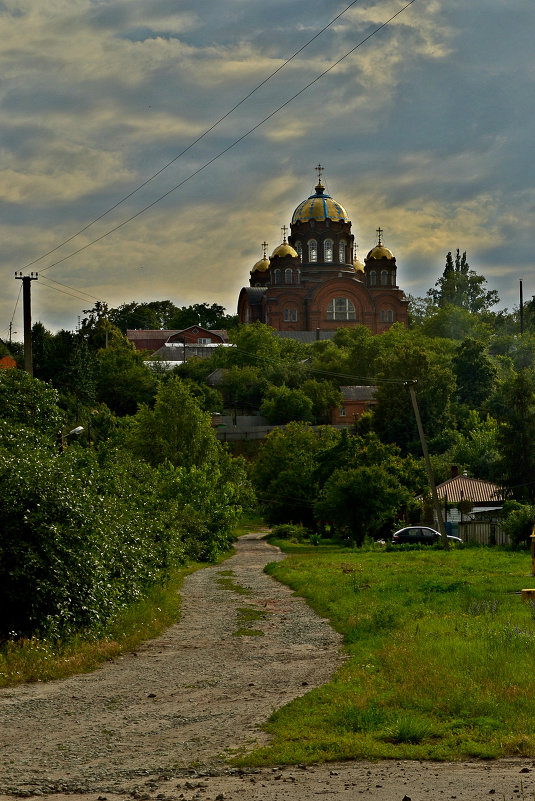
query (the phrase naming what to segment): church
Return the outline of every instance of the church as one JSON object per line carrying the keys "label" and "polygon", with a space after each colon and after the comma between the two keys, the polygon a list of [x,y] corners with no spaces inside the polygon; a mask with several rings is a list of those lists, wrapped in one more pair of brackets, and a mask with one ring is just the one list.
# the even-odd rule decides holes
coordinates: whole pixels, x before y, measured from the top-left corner
{"label": "church", "polygon": [[396,322],[408,325],[408,301],[397,283],[396,258],[382,242],[383,229],[377,228],[378,240],[362,262],[356,258],[354,236],[351,232],[351,222],[345,208],[326,191],[322,181],[323,166],[317,165],[318,181],[313,194],[298,205],[292,216],[289,237],[287,226],[282,226],[283,242],[275,248],[270,257],[267,256],[267,243],[263,243],[263,256],[252,268],[248,287],[242,288],[237,302],[240,323],[262,322],[281,332],[314,332],[318,335],[343,327],[366,326],[374,333],[381,333]]}

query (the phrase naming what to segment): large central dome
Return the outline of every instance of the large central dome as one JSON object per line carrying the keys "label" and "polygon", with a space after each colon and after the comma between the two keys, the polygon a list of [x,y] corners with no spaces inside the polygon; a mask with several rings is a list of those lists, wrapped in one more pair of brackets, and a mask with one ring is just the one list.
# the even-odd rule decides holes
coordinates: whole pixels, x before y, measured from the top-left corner
{"label": "large central dome", "polygon": [[307,222],[313,220],[322,221],[328,219],[335,221],[349,222],[349,218],[343,206],[336,201],[329,195],[325,193],[323,186],[320,181],[315,188],[316,192],[307,199],[300,203],[293,213],[292,220],[292,224],[299,222]]}

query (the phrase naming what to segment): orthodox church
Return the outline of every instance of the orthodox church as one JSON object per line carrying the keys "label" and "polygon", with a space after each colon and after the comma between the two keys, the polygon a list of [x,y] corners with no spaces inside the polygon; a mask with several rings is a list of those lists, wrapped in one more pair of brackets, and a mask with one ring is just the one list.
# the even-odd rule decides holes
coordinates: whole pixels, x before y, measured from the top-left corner
{"label": "orthodox church", "polygon": [[250,286],[242,288],[238,301],[239,320],[243,323],[262,322],[282,332],[324,332],[363,324],[376,334],[386,330],[396,321],[408,325],[408,301],[397,283],[396,258],[382,242],[383,229],[377,228],[378,242],[368,253],[363,263],[356,258],[354,239],[348,214],[342,205],[326,193],[322,180],[323,166],[317,165],[318,181],[313,194],[298,205],[292,216],[289,237],[287,226],[282,226],[283,241],[267,258],[267,243],[263,242],[263,256],[251,269]]}

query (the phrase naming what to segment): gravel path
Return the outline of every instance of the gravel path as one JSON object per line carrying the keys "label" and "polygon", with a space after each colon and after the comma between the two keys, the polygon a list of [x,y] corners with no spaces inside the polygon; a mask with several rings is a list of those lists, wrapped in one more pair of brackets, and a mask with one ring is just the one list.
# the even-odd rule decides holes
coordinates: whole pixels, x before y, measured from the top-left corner
{"label": "gravel path", "polygon": [[230,770],[223,759],[236,748],[251,748],[268,740],[259,727],[273,710],[329,679],[342,659],[341,638],[301,600],[262,571],[267,563],[284,557],[257,533],[242,536],[231,559],[188,576],[182,589],[182,619],[159,638],[89,674],[55,682],[31,684],[0,691],[0,800],[54,794],[56,801],[130,801],[178,801],[235,799],[309,801],[311,795],[327,795],[336,801],[357,796],[385,801],[406,799],[453,798],[535,798],[532,763],[512,760],[489,764],[362,763],[249,771]]}

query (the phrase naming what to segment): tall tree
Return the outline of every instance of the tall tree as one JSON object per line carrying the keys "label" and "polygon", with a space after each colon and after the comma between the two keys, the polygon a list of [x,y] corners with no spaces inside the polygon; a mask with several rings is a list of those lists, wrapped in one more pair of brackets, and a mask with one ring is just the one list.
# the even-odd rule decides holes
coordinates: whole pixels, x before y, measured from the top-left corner
{"label": "tall tree", "polygon": [[450,305],[466,309],[472,313],[478,313],[487,310],[499,302],[497,290],[486,290],[486,279],[469,268],[466,251],[461,254],[459,249],[456,250],[455,262],[450,251],[447,255],[445,268],[442,275],[435,284],[435,288],[428,291],[427,296],[440,308]]}

